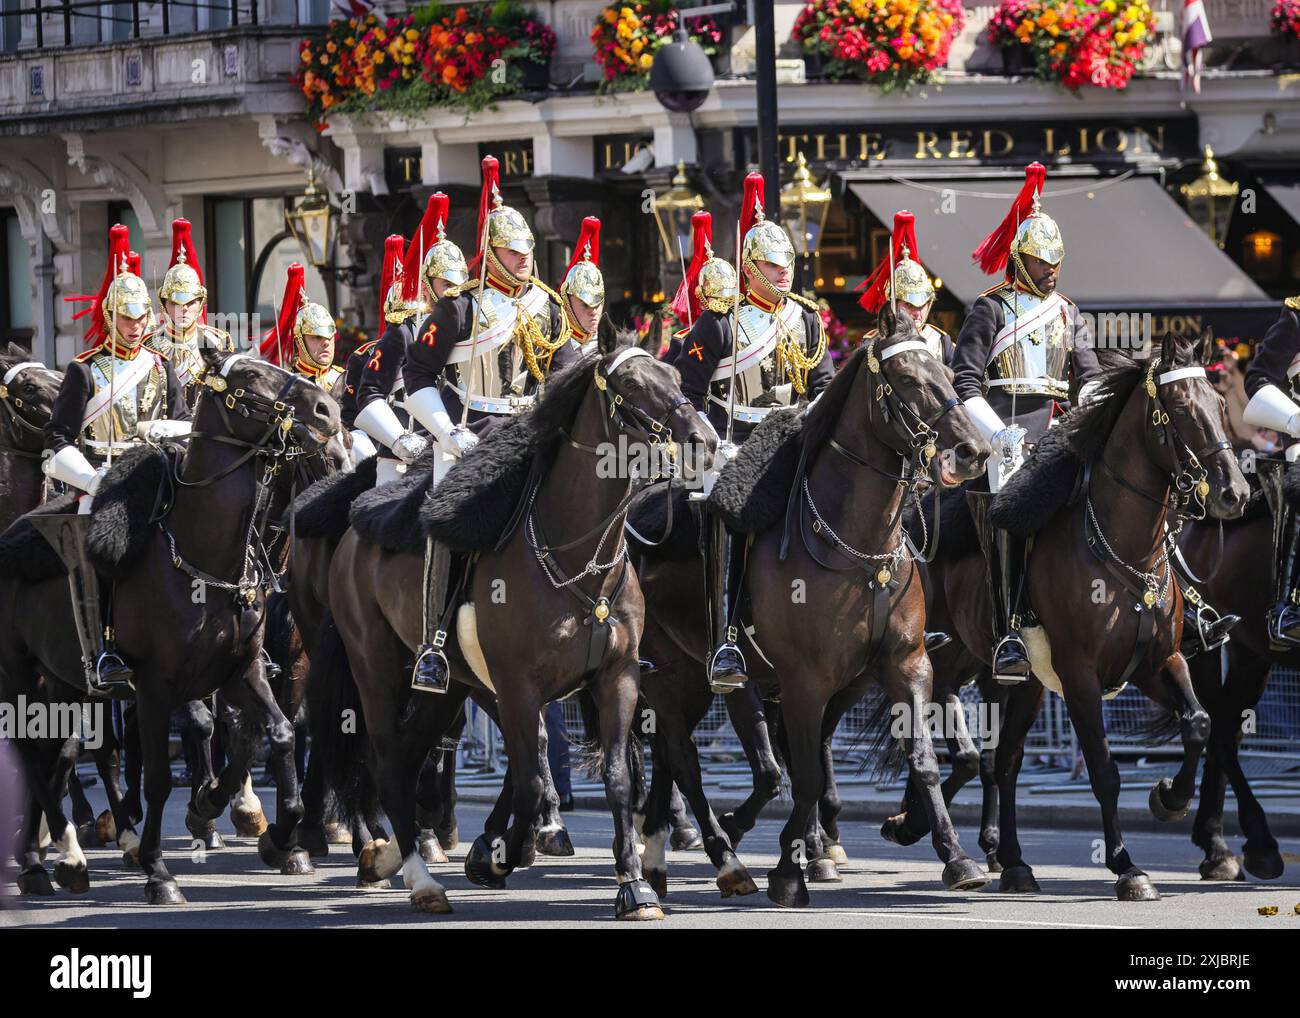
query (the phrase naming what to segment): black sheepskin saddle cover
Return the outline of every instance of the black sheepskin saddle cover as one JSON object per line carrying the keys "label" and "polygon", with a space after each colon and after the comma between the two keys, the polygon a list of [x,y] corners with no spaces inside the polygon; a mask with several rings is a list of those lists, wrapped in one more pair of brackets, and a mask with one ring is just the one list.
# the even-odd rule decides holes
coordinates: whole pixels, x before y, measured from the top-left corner
{"label": "black sheepskin saddle cover", "polygon": [[989,511],[992,524],[1019,537],[1028,537],[1042,529],[1058,511],[1069,504],[1078,487],[1082,464],[1071,445],[1066,428],[1059,427],[1048,430],[1023,465],[994,497]]}
{"label": "black sheepskin saddle cover", "polygon": [[76,494],[71,493],[58,496],[14,521],[0,536],[0,578],[15,578],[26,583],[37,583],[66,574],[66,570],[57,552],[31,524],[30,517],[38,515],[71,513],[76,511]]}
{"label": "black sheepskin saddle cover", "polygon": [[798,466],[803,444],[804,412],[792,410],[775,410],[765,417],[741,446],[735,458],[722,471],[709,497],[709,505],[734,532],[758,534],[776,525],[784,518]]}
{"label": "black sheepskin saddle cover", "polygon": [[[943,488],[939,494],[939,545],[937,556],[940,560],[953,561],[972,553],[981,552],[977,529],[970,511],[966,488]],[[927,552],[933,539],[935,490],[931,490],[923,499],[919,511],[914,507],[909,509],[904,518],[904,524],[910,539],[916,548],[926,548]],[[924,513],[924,527],[920,520],[920,513]]]}
{"label": "black sheepskin saddle cover", "polygon": [[699,556],[699,532],[697,515],[688,499],[689,491],[681,482],[664,480],[649,485],[635,496],[629,508],[627,519],[629,545],[647,559],[654,561],[681,561]]}
{"label": "black sheepskin saddle cover", "polygon": [[405,476],[399,480],[370,488],[351,500],[348,521],[360,539],[392,552],[423,552],[424,538],[419,526],[419,512],[432,484],[435,449],[431,449],[409,466]]}
{"label": "black sheepskin saddle cover", "polygon": [[354,470],[335,473],[312,484],[295,499],[292,509],[297,536],[308,538],[322,538],[333,541],[339,540],[348,529],[350,508],[359,496],[375,487],[378,457],[370,456],[360,462]]}
{"label": "black sheepskin saddle cover", "polygon": [[1295,511],[1300,511],[1300,461],[1287,465],[1283,478],[1282,487],[1283,496],[1289,506]]}
{"label": "black sheepskin saddle cover", "polygon": [[[133,567],[148,546],[153,525],[164,506],[164,478],[171,465],[169,454],[144,446],[125,452],[106,474],[95,497],[87,537],[87,555],[98,573],[108,580],[121,578]],[[67,573],[57,553],[29,522],[29,516],[76,512],[77,493],[67,493],[53,499],[17,520],[0,537],[0,576],[15,576],[27,583],[41,582]]]}

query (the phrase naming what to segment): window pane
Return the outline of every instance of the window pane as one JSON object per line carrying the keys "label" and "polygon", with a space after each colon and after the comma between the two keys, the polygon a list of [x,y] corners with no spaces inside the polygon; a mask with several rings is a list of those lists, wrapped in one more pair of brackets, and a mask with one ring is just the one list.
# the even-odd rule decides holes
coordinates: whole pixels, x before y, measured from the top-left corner
{"label": "window pane", "polygon": [[4,323],[9,330],[29,329],[33,327],[32,287],[33,269],[30,248],[21,233],[19,221],[15,214],[4,218],[6,236],[8,279],[8,322]]}
{"label": "window pane", "polygon": [[305,265],[305,283],[308,299],[328,307],[327,296],[322,278],[317,270],[307,263],[299,246],[292,237],[287,237],[276,244],[266,261],[258,289],[256,311],[260,316],[265,330],[273,326],[283,300],[289,265],[296,262]]}
{"label": "window pane", "polygon": [[227,314],[241,314],[247,311],[245,238],[244,233],[244,202],[240,200],[223,200],[214,203],[213,214],[216,238],[215,279],[210,282],[215,284],[217,311]]}

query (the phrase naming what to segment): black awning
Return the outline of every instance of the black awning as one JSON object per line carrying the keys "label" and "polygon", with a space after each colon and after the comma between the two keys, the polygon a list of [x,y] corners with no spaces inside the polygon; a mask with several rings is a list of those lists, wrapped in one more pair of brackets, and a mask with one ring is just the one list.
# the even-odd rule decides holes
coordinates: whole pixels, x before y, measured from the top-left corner
{"label": "black awning", "polygon": [[1284,210],[1296,223],[1300,225],[1300,181],[1289,181],[1265,180],[1263,183],[1266,191]]}
{"label": "black awning", "polygon": [[[1201,231],[1153,177],[1073,178],[1048,183],[1041,205],[1060,225],[1067,252],[1060,276],[1061,291],[1077,303],[1092,308],[1147,306],[1193,306],[1242,301],[1267,301],[1267,295]],[[901,178],[877,179],[847,175],[849,188],[885,226],[892,225],[894,211],[905,209],[914,212],[921,262],[966,306],[998,280],[984,275],[970,255],[1006,212],[1024,179],[932,179],[904,182]],[[989,197],[967,196],[972,191]]]}

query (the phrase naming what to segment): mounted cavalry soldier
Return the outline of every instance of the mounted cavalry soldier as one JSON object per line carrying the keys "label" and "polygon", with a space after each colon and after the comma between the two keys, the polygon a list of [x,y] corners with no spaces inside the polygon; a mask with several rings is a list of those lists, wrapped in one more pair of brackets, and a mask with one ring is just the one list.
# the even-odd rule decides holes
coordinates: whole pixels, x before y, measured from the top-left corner
{"label": "mounted cavalry soldier", "polygon": [[[1271,429],[1293,438],[1300,437],[1300,407],[1297,403],[1296,377],[1300,374],[1300,296],[1285,298],[1279,318],[1270,328],[1256,350],[1245,377],[1245,388],[1250,398],[1243,415],[1244,422],[1255,427]],[[1268,635],[1277,649],[1300,647],[1300,532],[1295,513],[1280,491],[1280,472],[1275,483],[1262,485],[1274,513],[1275,566],[1274,577],[1276,603],[1268,614]],[[1293,463],[1300,444],[1287,448],[1287,461]]]}
{"label": "mounted cavalry soldier", "polygon": [[[533,278],[534,236],[521,214],[502,203],[496,158],[484,158],[475,259],[478,280],[448,287],[416,329],[416,341],[409,346],[402,372],[410,417],[430,434],[440,454],[433,459],[435,484],[449,464],[477,444],[478,436],[498,422],[532,405],[545,376],[577,358],[581,349],[564,317],[560,296]],[[441,649],[445,638],[443,605],[449,593],[450,553],[443,545],[426,548],[425,589],[425,629],[412,678],[413,690],[445,693],[449,680],[447,661]]]}
{"label": "mounted cavalry soldier", "polygon": [[[189,433],[189,412],[181,385],[167,357],[146,347],[147,330],[154,319],[148,288],[140,277],[128,271],[129,243],[127,227],[118,224],[110,232],[110,251],[105,277],[88,310],[93,317],[85,336],[95,346],[69,363],[46,430],[42,468],[46,475],[86,494],[79,499],[78,514],[87,515],[99,484],[113,458],[137,443]],[[101,612],[100,581],[86,556],[84,520],[80,525],[60,528],[61,555],[68,567],[74,617],[89,691],[106,695],[131,688],[132,672],[116,651],[111,628],[106,626]]]}
{"label": "mounted cavalry soldier", "polygon": [[[713,462],[718,471],[735,453],[736,447],[773,408],[815,398],[834,376],[822,320],[816,303],[790,292],[795,255],[791,240],[779,225],[765,219],[762,203],[764,180],[756,171],[746,177],[740,224],[742,278],[738,295],[736,275],[728,263],[711,255],[701,263],[692,285],[700,302],[699,315],[674,362],[681,376],[682,390],[723,439]],[[713,690],[728,693],[747,682],[746,664],[737,642],[736,603],[744,561],[744,547],[719,519],[711,518],[702,529],[712,652],[708,673]]]}
{"label": "mounted cavalry soldier", "polygon": [[411,464],[427,447],[429,437],[417,425],[415,431],[403,406],[403,368],[416,337],[416,329],[430,309],[449,292],[457,292],[468,283],[468,270],[462,251],[445,236],[449,210],[449,198],[440,192],[431,195],[423,218],[385,292],[383,318],[387,324],[378,343],[363,366],[358,386],[356,427],[380,444],[378,484],[398,478],[398,464]]}
{"label": "mounted cavalry soldier", "polygon": [[918,252],[913,213],[906,211],[895,212],[891,243],[892,258],[878,266],[873,275],[864,280],[862,287],[864,292],[858,303],[868,312],[878,315],[886,302],[891,300],[911,318],[922,340],[933,355],[945,364],[952,363],[955,346],[949,334],[928,322],[936,294],[933,282],[924,268],[914,257]]}
{"label": "mounted cavalry soldier", "polygon": [[292,343],[294,359],[289,369],[313,381],[336,399],[342,399],[344,369],[333,364],[336,325],[328,309],[307,299],[304,266],[294,263],[289,266],[286,285],[276,326],[265,334],[259,348],[263,357],[277,366],[284,366],[286,348]]}
{"label": "mounted cavalry soldier", "polygon": [[[1055,415],[1068,409],[1071,383],[1082,393],[1100,371],[1090,333],[1076,306],[1056,289],[1064,249],[1059,226],[1039,207],[1046,169],[1036,162],[1026,169],[1026,181],[1005,218],[973,253],[985,273],[1005,272],[1005,280],[978,297],[959,334],[953,363],[955,392],[993,448],[985,483],[976,489],[995,493],[1024,461],[1025,451],[1043,437]],[[999,682],[1016,683],[1026,680],[1031,664],[1020,634],[1026,542],[986,524],[987,498],[971,501],[990,571],[995,641],[993,672]]]}
{"label": "mounted cavalry soldier", "polygon": [[166,355],[184,389],[187,406],[193,411],[206,365],[200,351],[205,344],[220,352],[234,352],[234,342],[229,333],[206,325],[206,292],[192,239],[190,222],[182,217],[173,221],[173,236],[171,260],[158,291],[158,298],[162,316],[162,327],[146,339],[147,348]]}
{"label": "mounted cavalry soldier", "polygon": [[[712,217],[708,211],[698,211],[693,214],[691,223],[692,259],[674,296],[671,307],[682,329],[674,333],[662,360],[673,365],[680,355],[683,342],[699,318],[703,307],[702,299],[698,291],[701,270],[706,262],[713,258],[712,241]],[[735,281],[734,270],[726,261],[718,261],[732,272],[731,278],[733,286]]]}

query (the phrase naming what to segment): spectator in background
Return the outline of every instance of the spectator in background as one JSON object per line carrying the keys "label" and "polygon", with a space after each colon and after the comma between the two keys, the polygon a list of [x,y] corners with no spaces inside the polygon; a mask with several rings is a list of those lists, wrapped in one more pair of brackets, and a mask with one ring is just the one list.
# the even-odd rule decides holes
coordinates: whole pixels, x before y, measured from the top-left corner
{"label": "spectator in background", "polygon": [[553,701],[547,705],[544,715],[547,735],[547,756],[555,788],[560,800],[560,811],[571,811],[574,807],[570,766],[570,743],[564,720],[561,701]]}

